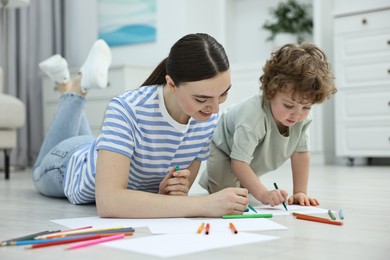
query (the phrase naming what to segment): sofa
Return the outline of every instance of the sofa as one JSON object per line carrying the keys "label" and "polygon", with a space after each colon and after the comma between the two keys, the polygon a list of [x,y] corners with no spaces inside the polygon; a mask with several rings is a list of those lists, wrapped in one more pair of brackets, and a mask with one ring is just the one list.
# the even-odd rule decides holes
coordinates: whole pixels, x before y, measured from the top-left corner
{"label": "sofa", "polygon": [[9,179],[10,175],[10,157],[12,149],[16,147],[17,143],[17,130],[24,125],[26,116],[25,107],[24,103],[16,97],[4,93],[4,84],[3,71],[0,66],[0,151],[3,151],[4,155],[4,165],[5,179]]}

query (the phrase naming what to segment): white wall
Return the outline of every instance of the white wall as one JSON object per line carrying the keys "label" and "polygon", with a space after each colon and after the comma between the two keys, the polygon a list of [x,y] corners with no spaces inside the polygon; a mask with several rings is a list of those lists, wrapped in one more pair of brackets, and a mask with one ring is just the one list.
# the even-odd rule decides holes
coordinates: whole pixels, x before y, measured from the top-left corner
{"label": "white wall", "polygon": [[96,13],[97,15],[98,9],[97,0],[85,0],[81,1],[75,0],[68,0],[66,3],[68,12],[65,12],[66,16],[66,20],[71,23],[65,26],[66,36],[65,51],[66,57],[70,67],[80,67],[86,58],[89,50],[91,46],[98,37],[97,16],[91,15]]}
{"label": "white wall", "polygon": [[277,1],[240,0],[228,0],[229,12],[226,17],[227,21],[227,48],[231,62],[234,63],[258,63],[263,64],[264,62],[269,56],[272,49],[272,43],[264,40],[269,36],[268,32],[261,28],[266,19],[269,17],[269,8],[276,6]]}
{"label": "white wall", "polygon": [[[225,0],[215,0],[211,1],[205,0],[157,0],[157,41],[150,43],[123,46],[119,46],[112,48],[113,60],[113,65],[122,64],[147,65],[155,65],[168,55],[170,47],[181,37],[189,33],[204,32],[211,34],[224,45],[225,40],[224,17],[224,12]],[[70,40],[67,44],[68,50],[70,54],[69,61],[72,67],[77,67],[81,65],[88,52],[89,48],[98,36],[98,19],[97,15],[98,7],[97,0],[86,0],[80,1],[74,0],[70,0],[72,6],[71,19],[71,25],[69,26],[68,35]],[[89,13],[88,17],[84,13]]]}
{"label": "white wall", "polygon": [[[126,64],[154,66],[167,56],[170,48],[179,38],[189,33],[203,32],[208,33],[217,39],[225,48],[230,60],[232,69],[232,83],[233,87],[230,92],[228,100],[221,106],[222,110],[234,103],[239,101],[250,95],[258,93],[259,89],[259,83],[258,79],[262,71],[262,67],[272,51],[273,44],[264,40],[269,36],[268,32],[261,29],[265,21],[269,19],[269,8],[277,5],[279,1],[251,0],[157,0],[157,41],[152,43],[113,47],[113,65]],[[97,39],[98,22],[97,17],[98,6],[96,0],[69,0],[73,6],[71,30],[68,31],[70,40],[67,44],[67,49],[70,54],[69,62],[71,67],[79,67],[84,60],[92,43]],[[329,129],[328,122],[333,120],[332,104],[329,111],[324,116],[321,105],[312,110],[316,117],[311,129],[313,154],[320,159],[313,158],[315,162],[323,162],[322,155],[325,148],[332,152],[333,147],[324,147],[323,136],[324,129]],[[331,13],[328,1],[314,0],[315,6],[317,2],[316,21],[320,23],[315,33],[321,35],[324,28],[328,33],[332,23],[327,20],[321,21],[326,16],[329,20]],[[332,37],[317,37],[318,43],[331,52]],[[300,2],[310,3],[312,0],[300,0]],[[326,144],[331,144],[333,140],[327,140]],[[95,20],[92,13],[96,13]],[[84,13],[89,13],[88,17]],[[329,133],[331,138],[333,133]]]}
{"label": "white wall", "polygon": [[[169,49],[175,41],[185,34],[199,32],[205,32],[210,34],[223,44],[229,56],[231,63],[263,63],[272,50],[272,43],[264,40],[269,36],[268,32],[261,29],[262,25],[269,17],[269,8],[277,5],[278,1],[239,0],[157,0],[157,42],[124,46],[112,47],[113,59],[113,64],[131,64],[154,65],[167,56]],[[67,28],[68,39],[67,50],[70,55],[69,60],[74,67],[81,65],[91,45],[98,38],[98,7],[97,0],[69,0],[72,11],[68,13],[71,23]],[[311,2],[311,0],[301,0],[301,2]]]}

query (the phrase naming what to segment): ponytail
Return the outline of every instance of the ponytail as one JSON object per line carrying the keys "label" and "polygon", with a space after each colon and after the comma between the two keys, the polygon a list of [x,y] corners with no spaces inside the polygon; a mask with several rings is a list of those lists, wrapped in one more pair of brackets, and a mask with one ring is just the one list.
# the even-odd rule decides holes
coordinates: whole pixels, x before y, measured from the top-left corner
{"label": "ponytail", "polygon": [[159,63],[159,64],[145,81],[141,86],[152,85],[162,85],[166,83],[166,81],[165,76],[167,75],[166,70],[166,62],[167,58],[166,58]]}

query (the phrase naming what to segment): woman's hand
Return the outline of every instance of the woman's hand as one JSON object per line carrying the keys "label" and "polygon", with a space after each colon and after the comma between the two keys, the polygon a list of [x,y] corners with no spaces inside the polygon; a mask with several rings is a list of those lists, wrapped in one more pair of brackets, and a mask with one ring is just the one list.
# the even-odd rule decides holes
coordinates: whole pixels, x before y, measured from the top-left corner
{"label": "woman's hand", "polygon": [[209,195],[205,197],[208,201],[202,206],[206,208],[206,216],[215,217],[220,217],[224,215],[238,215],[243,214],[244,210],[248,207],[248,190],[244,188],[226,188],[220,191]]}
{"label": "woman's hand", "polygon": [[278,205],[287,200],[288,193],[285,191],[281,189],[275,189],[273,190],[264,192],[261,197],[261,198],[260,202],[265,205],[269,205],[273,207]]}
{"label": "woman's hand", "polygon": [[159,194],[170,195],[182,196],[186,196],[188,194],[190,187],[190,183],[188,179],[190,175],[190,171],[187,169],[179,170],[175,171],[174,167],[170,171],[161,182],[159,186]]}
{"label": "woman's hand", "polygon": [[288,199],[288,203],[289,205],[294,204],[298,204],[302,206],[316,206],[320,205],[319,201],[315,198],[311,198],[306,195],[306,194],[302,192],[298,192],[296,193]]}

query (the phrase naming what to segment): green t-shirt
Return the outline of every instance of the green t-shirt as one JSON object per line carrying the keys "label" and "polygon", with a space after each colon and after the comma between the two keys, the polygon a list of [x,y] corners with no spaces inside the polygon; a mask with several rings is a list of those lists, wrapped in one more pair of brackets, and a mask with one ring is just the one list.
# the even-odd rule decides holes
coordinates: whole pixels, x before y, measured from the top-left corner
{"label": "green t-shirt", "polygon": [[310,150],[309,137],[308,129],[312,118],[311,112],[303,122],[297,123],[289,128],[286,136],[282,135],[279,131],[271,113],[269,101],[260,95],[255,95],[233,105],[223,112],[213,135],[213,141],[217,147],[234,159],[248,163],[254,172],[259,176],[276,169],[292,156],[293,152],[305,152]]}

